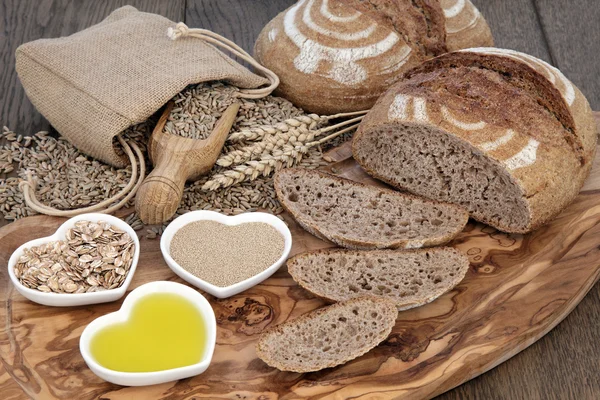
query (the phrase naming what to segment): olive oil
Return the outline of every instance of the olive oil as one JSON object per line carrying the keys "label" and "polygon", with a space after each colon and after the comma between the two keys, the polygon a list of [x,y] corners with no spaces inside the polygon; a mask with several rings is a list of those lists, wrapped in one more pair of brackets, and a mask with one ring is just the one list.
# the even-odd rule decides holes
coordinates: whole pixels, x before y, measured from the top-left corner
{"label": "olive oil", "polygon": [[180,295],[168,293],[153,293],[141,297],[134,305],[126,322],[108,326],[101,330],[92,338],[90,347],[92,355],[99,364],[108,369],[123,372],[146,372],[161,371],[195,364],[201,360],[205,352],[207,335],[205,321],[202,315],[192,302]]}

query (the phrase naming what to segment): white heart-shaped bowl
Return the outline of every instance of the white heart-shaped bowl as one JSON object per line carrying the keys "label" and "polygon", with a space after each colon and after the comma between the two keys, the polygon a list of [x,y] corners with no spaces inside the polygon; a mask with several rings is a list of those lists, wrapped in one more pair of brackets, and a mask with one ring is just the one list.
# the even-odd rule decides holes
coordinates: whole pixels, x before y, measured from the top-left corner
{"label": "white heart-shaped bowl", "polygon": [[[68,220],[62,224],[52,236],[36,239],[28,242],[22,245],[14,251],[9,260],[8,267],[8,273],[13,284],[19,293],[31,301],[41,304],[51,306],[77,306],[109,302],[117,300],[125,294],[131,282],[137,266],[140,252],[140,244],[136,233],[127,223],[120,219],[111,215],[96,213],[88,213],[79,215]],[[83,293],[72,294],[66,293],[47,293],[28,288],[21,284],[15,275],[14,268],[20,256],[24,253],[24,249],[41,245],[50,242],[65,239],[67,230],[74,227],[75,223],[82,220],[94,222],[104,221],[128,233],[134,242],[135,247],[132,264],[124,281],[120,287],[99,292]]]}
{"label": "white heart-shaped bowl", "polygon": [[[118,311],[101,316],[90,323],[84,330],[80,338],[80,351],[87,365],[97,376],[111,383],[127,386],[139,386],[152,385],[182,379],[201,374],[208,368],[214,351],[216,340],[216,321],[214,313],[208,301],[197,291],[185,285],[167,281],[155,281],[140,286],[133,290],[126,298]],[[91,340],[98,331],[110,325],[127,321],[131,310],[136,301],[149,293],[170,293],[182,296],[196,306],[204,319],[206,327],[206,350],[202,358],[198,363],[183,367],[153,372],[121,372],[102,367],[93,357],[90,348]]]}
{"label": "white heart-shaped bowl", "polygon": [[[212,211],[201,210],[187,213],[177,218],[169,224],[162,235],[160,245],[163,256],[169,267],[180,277],[186,281],[208,293],[218,298],[226,298],[232,296],[250,288],[265,280],[278,270],[286,260],[290,252],[292,244],[292,238],[290,230],[284,222],[277,217],[271,214],[259,212],[254,212],[244,213],[234,216],[228,216]],[[252,222],[261,222],[269,224],[279,231],[284,236],[284,249],[279,259],[269,267],[256,275],[247,279],[226,287],[219,287],[199,278],[181,267],[170,255],[170,244],[175,234],[179,229],[188,224],[199,220],[207,220],[214,221],[231,226]]]}

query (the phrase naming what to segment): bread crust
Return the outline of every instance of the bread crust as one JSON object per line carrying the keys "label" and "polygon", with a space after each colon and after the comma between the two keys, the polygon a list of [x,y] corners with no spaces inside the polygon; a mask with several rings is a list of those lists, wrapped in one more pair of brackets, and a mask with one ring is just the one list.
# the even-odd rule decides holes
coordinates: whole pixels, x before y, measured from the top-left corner
{"label": "bread crust", "polygon": [[[434,56],[441,54],[448,48],[462,48],[472,46],[492,46],[493,42],[486,21],[468,0],[464,1],[464,7],[446,17],[447,11],[440,4],[440,0],[373,0],[366,2],[355,0],[302,0],[278,15],[265,26],[259,35],[254,47],[254,56],[262,64],[277,74],[281,81],[276,94],[286,98],[307,111],[323,114],[330,114],[368,109],[388,87],[399,80],[403,72]],[[448,28],[457,31],[449,35],[447,44],[446,32]],[[477,18],[473,26],[470,21],[474,14]],[[448,3],[445,8],[452,9],[453,5]]]}
{"label": "bread crust", "polygon": [[[393,87],[383,95],[362,122],[353,140],[353,153],[356,159],[369,174],[394,186],[401,187],[398,182],[392,181],[371,168],[359,155],[361,139],[375,130],[398,124],[428,125],[440,129],[471,147],[473,152],[482,154],[508,173],[512,181],[520,187],[531,219],[523,229],[516,229],[506,225],[495,224],[485,217],[471,216],[500,230],[513,233],[526,233],[536,229],[551,220],[575,198],[589,173],[596,152],[596,126],[590,106],[583,94],[555,68],[529,55],[508,50],[480,48],[449,53],[427,62],[406,73],[407,80]],[[440,76],[450,74],[449,64],[455,68],[498,69],[513,86],[514,93],[511,102],[495,91],[501,85],[509,85],[498,78],[499,86],[477,87],[476,72],[468,71],[461,80],[449,85],[470,85],[470,96],[482,96],[485,107],[479,107],[477,102],[452,96],[447,96],[414,88],[414,82],[427,80],[436,74]],[[427,120],[419,120],[407,114],[389,112],[398,95],[410,98],[422,98],[427,104]],[[537,99],[537,104],[528,109],[509,113],[515,117],[509,118],[507,109],[518,108],[520,96],[530,96]],[[528,149],[529,162],[511,169],[508,161]],[[514,135],[510,141],[491,150],[485,146],[506,134],[509,129]],[[408,187],[401,188],[410,191]]]}
{"label": "bread crust", "polygon": [[465,2],[460,12],[455,12],[454,7],[459,3],[455,0],[440,0],[441,7],[445,10],[446,47],[449,52],[472,47],[494,47],[494,41],[490,29],[487,23],[477,8],[470,2]]}
{"label": "bread crust", "polygon": [[[310,233],[319,238],[328,240],[340,246],[350,249],[358,250],[379,249],[387,248],[392,249],[402,249],[409,248],[428,247],[440,245],[447,243],[459,234],[467,223],[469,216],[467,212],[463,208],[434,200],[425,200],[424,198],[414,195],[405,193],[401,193],[394,190],[367,185],[347,179],[322,171],[307,170],[300,168],[292,168],[276,172],[274,179],[274,186],[278,200],[284,209],[306,230]],[[296,212],[289,206],[288,201],[282,191],[282,185],[280,181],[282,175],[293,172],[298,173],[319,173],[339,182],[348,182],[359,187],[364,187],[373,190],[373,194],[381,192],[397,196],[429,202],[432,204],[442,204],[446,206],[450,205],[456,209],[456,213],[463,221],[455,232],[443,236],[421,240],[399,240],[391,244],[374,241],[359,241],[355,240],[335,234],[327,234],[315,224],[310,221],[302,214]]]}
{"label": "bread crust", "polygon": [[[453,284],[442,288],[433,292],[421,302],[395,302],[399,312],[424,305],[429,303],[451,290],[462,281],[469,268],[469,258],[459,251],[451,247],[433,247],[435,248],[419,249],[395,250],[370,250],[366,251],[342,249],[338,248],[332,249],[322,249],[298,254],[287,260],[288,271],[296,283],[303,288],[314,295],[330,303],[333,303],[340,300],[329,297],[325,294],[306,284],[300,277],[300,273],[297,269],[297,265],[304,259],[312,255],[351,254],[362,253],[365,257],[370,255],[377,256],[377,254],[391,253],[414,253],[453,252],[461,257],[464,261],[460,273],[456,275]],[[378,297],[394,299],[386,296],[378,296]]]}
{"label": "bread crust", "polygon": [[[287,371],[303,373],[307,372],[311,372],[340,365],[352,360],[366,353],[376,346],[388,337],[394,327],[398,312],[394,302],[388,299],[371,296],[364,296],[346,301],[323,307],[304,314],[293,320],[284,322],[275,326],[269,328],[262,333],[256,345],[256,350],[257,356],[269,365],[282,371]],[[317,368],[296,368],[292,367],[272,358],[265,343],[270,335],[277,335],[284,334],[284,328],[288,326],[302,324],[306,321],[314,320],[318,319],[321,315],[331,312],[337,308],[349,308],[356,304],[363,304],[367,300],[382,308],[378,309],[384,311],[388,316],[386,321],[387,325],[373,341],[373,345],[370,347],[355,349],[348,348],[349,352],[346,357],[342,357],[338,360],[324,363]]]}

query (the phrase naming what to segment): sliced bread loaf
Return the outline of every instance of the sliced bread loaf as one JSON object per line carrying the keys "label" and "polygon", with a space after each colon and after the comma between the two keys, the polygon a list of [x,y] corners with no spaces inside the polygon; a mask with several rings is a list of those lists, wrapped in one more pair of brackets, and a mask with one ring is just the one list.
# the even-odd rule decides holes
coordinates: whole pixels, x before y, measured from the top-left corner
{"label": "sliced bread loaf", "polygon": [[467,208],[473,218],[506,232],[525,233],[533,230],[552,219],[575,198],[589,173],[596,149],[596,124],[586,98],[559,70],[534,57],[510,50],[483,48],[449,53],[428,61],[408,72],[403,81],[388,90],[362,121],[352,143],[354,157],[369,174],[394,186],[431,199],[450,202]]}
{"label": "sliced bread loaf", "polygon": [[398,313],[394,302],[386,298],[362,297],[339,303],[307,313],[294,320],[285,322],[266,331],[261,336],[256,347],[257,355],[269,365],[283,371],[310,372],[336,366],[347,362],[366,353],[388,337],[394,325]]}
{"label": "sliced bread loaf", "polygon": [[364,251],[340,249],[326,249],[297,255],[288,260],[288,271],[299,285],[316,295],[330,301],[342,301],[361,296],[370,295],[388,298],[394,301],[399,310],[404,310],[429,303],[456,286],[464,277],[469,267],[469,259],[456,249],[448,247],[427,249],[411,250],[382,250]]}
{"label": "sliced bread loaf", "polygon": [[298,222],[305,229],[318,237],[327,239],[343,247],[358,249],[393,248],[414,248],[438,245],[449,241],[462,231],[468,220],[467,212],[461,208],[454,205],[432,201],[378,187],[365,185],[318,171],[297,168],[279,171],[275,177],[275,187],[277,196],[282,205]]}

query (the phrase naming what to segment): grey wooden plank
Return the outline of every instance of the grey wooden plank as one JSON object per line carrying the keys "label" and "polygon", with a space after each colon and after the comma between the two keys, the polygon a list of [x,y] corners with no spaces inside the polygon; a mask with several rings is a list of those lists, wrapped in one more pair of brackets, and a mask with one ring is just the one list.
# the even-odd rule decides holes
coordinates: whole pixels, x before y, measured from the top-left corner
{"label": "grey wooden plank", "polygon": [[89,0],[1,0],[0,5],[0,63],[2,70],[0,77],[0,126],[4,125],[19,133],[26,135],[49,129],[49,124],[35,109],[26,96],[15,71],[15,50],[20,44],[36,39],[66,36],[99,22],[115,9],[125,5],[132,5],[143,11],[158,13],[174,20],[183,20],[186,0],[105,0],[101,1]]}
{"label": "grey wooden plank", "polygon": [[524,52],[542,59],[548,62],[552,62],[551,56],[544,36],[539,23],[534,4],[532,0],[472,0],[489,23],[495,43],[495,47],[511,49]]}
{"label": "grey wooden plank", "polygon": [[571,0],[567,2],[563,0],[535,0],[543,30],[547,38],[550,51],[557,67],[570,79],[576,84],[588,99],[593,109],[600,110],[600,2],[592,0]]}
{"label": "grey wooden plank", "polygon": [[292,0],[191,0],[187,0],[186,23],[189,27],[209,29],[233,41],[251,54],[255,40],[262,28],[279,13],[296,2]]}

